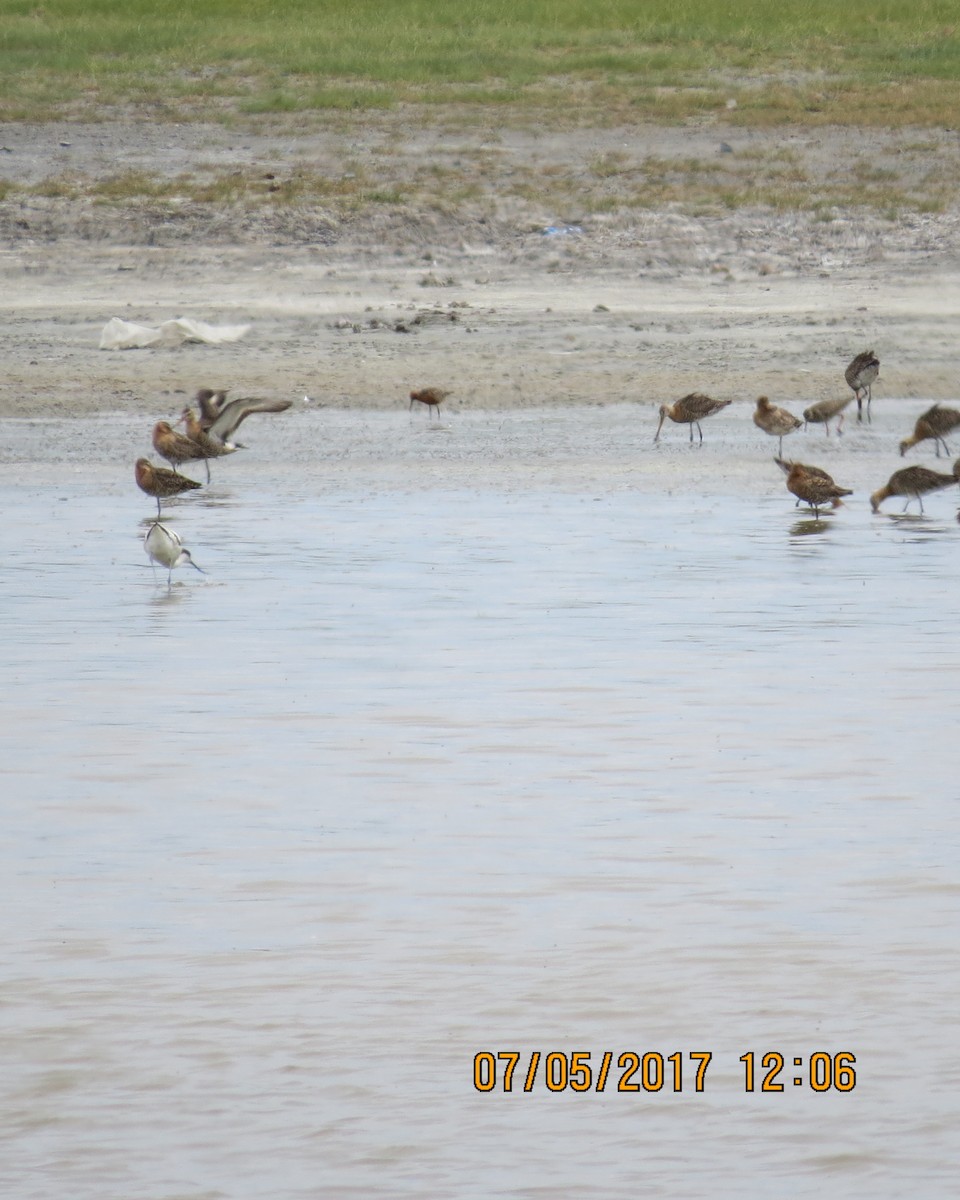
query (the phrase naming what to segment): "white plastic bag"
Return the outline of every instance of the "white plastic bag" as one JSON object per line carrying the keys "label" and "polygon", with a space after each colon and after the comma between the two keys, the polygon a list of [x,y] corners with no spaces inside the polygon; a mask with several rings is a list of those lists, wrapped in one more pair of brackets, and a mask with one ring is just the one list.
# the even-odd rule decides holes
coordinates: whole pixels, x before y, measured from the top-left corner
{"label": "white plastic bag", "polygon": [[250,325],[237,325],[215,326],[189,318],[181,318],[165,321],[158,327],[148,327],[114,317],[107,323],[102,331],[99,348],[111,350],[141,348],[157,345],[178,345],[188,341],[216,345],[237,341],[249,331]]}

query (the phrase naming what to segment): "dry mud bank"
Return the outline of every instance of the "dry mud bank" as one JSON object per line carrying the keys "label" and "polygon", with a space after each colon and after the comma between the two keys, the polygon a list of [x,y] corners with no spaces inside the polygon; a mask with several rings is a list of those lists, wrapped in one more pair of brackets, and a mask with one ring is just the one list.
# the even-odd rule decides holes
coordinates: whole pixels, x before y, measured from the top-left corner
{"label": "dry mud bank", "polygon": [[[301,397],[341,407],[402,408],[410,387],[431,383],[453,388],[452,409],[635,402],[654,405],[694,389],[741,401],[766,392],[782,403],[804,404],[845,391],[841,370],[854,353],[872,346],[884,362],[877,397],[955,397],[955,351],[960,305],[960,217],[955,209],[883,215],[867,208],[807,210],[636,205],[636,162],[736,163],[742,175],[784,155],[815,182],[833,178],[850,161],[875,163],[903,189],[919,190],[957,149],[946,135],[820,130],[756,132],[707,126],[556,133],[400,128],[395,117],[376,117],[375,123],[295,134],[241,133],[213,126],[6,126],[0,169],[9,189],[0,209],[0,415],[62,415],[117,411],[156,413],[203,384]],[[98,350],[100,330],[113,315],[150,325],[178,316],[253,326],[240,343],[116,352]],[[96,188],[126,171],[161,180],[222,180],[234,172],[264,185],[240,201],[197,201],[188,194],[106,201]],[[342,181],[358,173],[388,199],[271,201],[269,190],[304,172]],[[578,182],[602,179],[603,212],[574,208]]]}

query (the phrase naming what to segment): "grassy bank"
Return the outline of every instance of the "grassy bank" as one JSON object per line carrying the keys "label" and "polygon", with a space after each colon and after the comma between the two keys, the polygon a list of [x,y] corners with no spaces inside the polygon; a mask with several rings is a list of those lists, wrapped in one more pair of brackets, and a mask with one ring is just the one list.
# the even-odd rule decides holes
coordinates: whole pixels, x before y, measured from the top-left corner
{"label": "grassy bank", "polygon": [[85,118],[135,111],[159,119],[243,119],[265,114],[303,119],[312,113],[409,105],[497,106],[505,120],[570,121],[679,120],[715,111],[744,124],[833,122],[891,126],[955,124],[959,115],[960,17],[955,0],[849,0],[843,7],[830,0],[739,0],[721,5],[712,0],[502,0],[302,0],[208,0],[203,6],[178,0],[0,0],[0,101],[5,119]]}

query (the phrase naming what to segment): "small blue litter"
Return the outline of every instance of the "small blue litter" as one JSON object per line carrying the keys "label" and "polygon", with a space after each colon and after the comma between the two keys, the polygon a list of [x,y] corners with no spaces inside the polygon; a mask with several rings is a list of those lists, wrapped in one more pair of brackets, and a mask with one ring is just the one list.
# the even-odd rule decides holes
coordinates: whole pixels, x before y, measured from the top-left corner
{"label": "small blue litter", "polygon": [[550,237],[583,234],[582,227],[575,225],[552,225],[545,227],[542,231],[542,235]]}

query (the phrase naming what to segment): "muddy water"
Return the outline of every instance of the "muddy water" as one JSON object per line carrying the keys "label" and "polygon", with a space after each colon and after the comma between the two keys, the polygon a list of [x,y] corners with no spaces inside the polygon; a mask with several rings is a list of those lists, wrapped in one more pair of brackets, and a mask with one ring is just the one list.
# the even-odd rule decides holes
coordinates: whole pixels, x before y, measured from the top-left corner
{"label": "muddy water", "polygon": [[[959,539],[955,493],[929,497],[925,518],[871,517],[865,496],[899,464],[882,418],[844,443],[796,443],[858,491],[846,508],[817,523],[796,512],[760,436],[721,414],[693,453],[681,428],[654,448],[649,413],[589,411],[449,418],[438,432],[399,416],[300,413],[294,442],[263,426],[238,461],[214,464],[212,487],[164,509],[206,573],[152,571],[139,543],[152,506],[111,463],[146,450],[141,429],[127,422],[4,423],[2,826],[0,832],[2,1193],[25,1200],[371,1197],[884,1196],[952,1194],[958,1136],[956,728],[960,651],[953,628]],[[546,1054],[591,1052],[590,1091],[546,1087]],[[664,1055],[663,1090],[617,1091],[625,1051]],[[475,1090],[474,1056],[519,1051],[513,1092]],[[810,1088],[813,1053],[855,1055],[855,1089]],[[766,1052],[783,1054],[782,1091],[761,1092]],[[699,1092],[692,1052],[712,1052]],[[543,1053],[530,1093],[522,1089],[533,1051]],[[756,1091],[747,1092],[743,1055],[753,1051]]]}

